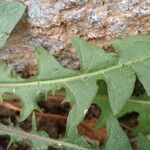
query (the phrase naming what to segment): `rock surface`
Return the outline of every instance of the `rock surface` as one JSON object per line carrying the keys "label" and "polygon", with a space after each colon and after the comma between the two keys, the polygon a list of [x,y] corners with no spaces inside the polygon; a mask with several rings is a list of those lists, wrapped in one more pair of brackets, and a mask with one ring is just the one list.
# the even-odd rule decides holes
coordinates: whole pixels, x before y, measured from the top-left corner
{"label": "rock surface", "polygon": [[[78,57],[75,52],[73,48],[71,47],[70,40],[73,35],[77,35],[85,38],[92,42],[97,44],[105,49],[109,50],[110,45],[110,41],[115,38],[123,38],[129,35],[146,34],[150,34],[150,0],[20,0],[27,6],[27,10],[24,16],[14,30],[5,46],[1,49],[0,54],[0,58],[7,61],[10,66],[14,68],[19,72],[24,72],[26,76],[30,75],[35,74],[36,70],[36,60],[33,53],[34,47],[41,44],[47,49],[65,66],[74,69],[79,69],[79,62]],[[19,1],[17,0],[7,0],[10,1]]]}

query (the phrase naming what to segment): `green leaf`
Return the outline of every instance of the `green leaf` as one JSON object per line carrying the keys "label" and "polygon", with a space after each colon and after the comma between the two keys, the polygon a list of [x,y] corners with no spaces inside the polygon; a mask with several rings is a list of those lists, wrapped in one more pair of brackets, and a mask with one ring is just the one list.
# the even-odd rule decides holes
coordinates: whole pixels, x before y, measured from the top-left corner
{"label": "green leaf", "polygon": [[[81,71],[76,71],[72,70],[62,67],[52,55],[47,51],[44,48],[40,47],[35,50],[35,55],[38,61],[38,71],[37,75],[28,79],[21,79],[18,75],[17,77],[12,75],[10,70],[3,67],[0,68],[1,75],[0,82],[0,96],[5,91],[14,93],[20,97],[23,104],[23,108],[21,114],[24,120],[34,109],[39,109],[36,104],[37,102],[36,98],[40,92],[44,92],[46,95],[48,91],[55,91],[65,87],[66,91],[66,97],[64,101],[68,101],[73,103],[73,106],[69,114],[67,122],[67,129],[66,138],[73,139],[69,142],[75,143],[73,135],[77,135],[77,125],[81,122],[85,115],[86,110],[90,107],[96,95],[98,90],[98,85],[96,81],[103,80],[107,83],[110,105],[114,115],[118,114],[121,110],[131,95],[134,87],[135,78],[137,73],[133,67],[133,65],[140,63],[144,60],[147,59],[148,55],[138,59],[135,57],[135,61],[125,62],[120,64],[121,59],[123,55],[111,53],[107,53],[102,49],[88,43],[84,40],[80,38],[74,37],[73,40],[73,44],[79,55],[81,64]],[[142,40],[143,46],[147,45],[147,36],[142,36],[138,37],[134,37],[135,40],[141,38],[146,40]],[[78,145],[85,142],[81,136],[80,140],[76,140]],[[126,39],[117,41],[121,45],[123,41],[126,41]],[[145,88],[149,87],[149,84],[146,84]],[[149,51],[148,46],[145,51]],[[123,50],[121,46],[120,48],[121,52]],[[125,49],[125,53],[129,52]],[[134,43],[132,43],[133,47],[134,50]]]}
{"label": "green leaf", "polygon": [[[90,107],[91,103],[97,92],[98,88],[96,81],[97,81],[97,77],[89,77],[89,74],[85,75],[79,72],[63,68],[47,51],[40,47],[38,48],[37,48],[35,53],[38,61],[39,68],[37,76],[31,78],[27,80],[22,81],[22,79],[16,78],[12,78],[15,80],[13,84],[10,84],[11,80],[6,80],[7,83],[4,83],[5,79],[3,80],[4,77],[9,78],[9,76],[3,70],[4,73],[1,82],[2,83],[0,87],[1,89],[1,94],[5,88],[6,91],[13,92],[15,88],[15,94],[17,94],[21,99],[23,103],[23,108],[21,112],[21,116],[24,120],[34,109],[38,109],[36,103],[36,94],[40,93],[41,92],[47,92],[50,90],[56,91],[62,87],[66,87],[67,95],[72,97],[71,101],[75,104],[74,105],[70,113],[68,119],[67,128],[68,134],[66,134],[70,136],[73,134],[69,134],[73,131],[72,129],[76,130],[77,126],[85,116],[84,112]],[[77,37],[77,41],[80,40]],[[112,54],[111,57],[115,57]],[[91,54],[93,53],[91,50]],[[112,64],[115,62],[111,62]],[[107,61],[106,57],[105,60]],[[101,52],[104,53],[104,51]],[[70,101],[70,99],[67,100]],[[47,68],[49,69],[44,69]],[[80,90],[80,95],[79,93]]]}
{"label": "green leaf", "polygon": [[101,112],[101,113],[96,125],[96,128],[100,128],[104,126],[106,123],[109,117],[112,113],[112,109],[111,109],[109,101],[107,96],[98,96],[100,95],[96,96],[93,102],[95,104],[100,108]]}
{"label": "green leaf", "polygon": [[150,37],[148,36],[142,36],[134,37],[136,36],[132,36],[122,40],[117,39],[112,42],[113,46],[118,50],[119,60],[119,66],[123,66],[118,69],[111,71],[113,70],[108,71],[105,73],[108,90],[109,98],[111,107],[114,115],[118,114],[119,112],[122,108],[131,95],[132,94],[135,81],[135,74],[134,76],[135,72],[139,79],[142,83],[146,90],[148,95],[150,92],[150,80],[149,76],[150,72],[150,50],[149,52],[150,46]]}
{"label": "green leaf", "polygon": [[68,133],[68,137],[66,138],[64,138],[66,139],[62,141],[69,143],[72,143],[76,145],[78,145],[85,148],[90,149],[91,149],[90,145],[88,144],[87,143],[87,142],[83,137],[76,133],[78,132],[74,130],[74,128],[71,129],[73,130]]}
{"label": "green leaf", "polygon": [[[36,118],[34,112],[32,115],[32,129],[31,134],[41,136],[39,137],[43,137],[48,138],[49,137],[47,133],[44,131],[38,131],[37,128]],[[49,143],[48,142],[44,142],[44,143],[43,145],[43,141],[35,140],[36,139],[31,139],[32,143],[32,149],[34,150],[35,148],[40,150],[44,150],[48,149],[49,145]]]}
{"label": "green leaf", "polygon": [[144,91],[144,93],[137,96],[132,96],[132,99],[138,100],[142,100],[147,101],[145,100],[150,100],[150,96],[148,96]]}
{"label": "green leaf", "polygon": [[120,116],[128,112],[128,113],[132,112],[136,112],[139,113],[138,121],[138,125],[137,126],[134,130],[134,134],[137,134],[139,132],[144,133],[148,133],[150,130],[150,117],[149,119],[150,111],[149,109],[150,105],[150,101],[146,100],[141,100],[143,99],[136,100],[132,99],[130,100],[129,100],[127,104],[125,106],[120,114]]}
{"label": "green leaf", "polygon": [[123,67],[118,69],[118,68],[111,71],[106,72],[105,75],[106,80],[108,89],[108,93],[110,102],[110,105],[115,115],[118,114],[123,107],[127,100],[132,94],[134,88],[134,84],[136,79],[135,75],[132,69],[128,67]]}
{"label": "green leaf", "polygon": [[[98,86],[96,84],[96,80],[94,79],[90,79],[86,78],[88,79],[84,79],[68,83],[67,86],[70,90],[72,93],[74,97],[75,103],[73,108],[70,113],[71,114],[68,119],[68,125],[74,127],[75,123],[77,125],[83,118],[85,114],[84,113],[86,109],[87,111],[90,106],[92,102],[92,101],[96,94],[98,89]],[[78,93],[79,91],[83,91],[79,93]],[[72,117],[73,116],[75,117]]]}
{"label": "green leaf", "polygon": [[[32,140],[32,150],[35,150],[35,148],[40,150],[44,150],[48,149],[48,148],[50,144],[48,142],[44,142],[39,140],[32,139],[31,142]],[[40,136],[38,137],[43,137],[48,139],[49,137],[47,133],[46,135],[46,133],[42,131],[37,131],[39,132],[34,132],[31,134],[36,135]]]}
{"label": "green leaf", "polygon": [[105,146],[105,150],[112,150],[112,147],[115,150],[131,150],[131,146],[129,142],[129,140],[127,136],[120,126],[119,123],[116,118],[115,118],[111,116],[110,116],[107,122],[107,126],[108,138],[107,142]]}
{"label": "green leaf", "polygon": [[[119,117],[120,117],[126,114],[126,113],[130,113],[135,112],[139,113],[138,120],[138,125],[134,128],[133,133],[133,134],[137,135],[139,132],[144,133],[149,133],[150,129],[150,121],[149,117],[150,113],[150,96],[148,101],[148,96],[147,98],[144,94],[143,98],[141,95],[139,98],[137,97],[133,99],[128,100],[121,112],[116,116]],[[104,126],[107,120],[107,119],[112,112],[109,103],[108,98],[105,96],[97,96],[94,101],[101,109],[101,115],[98,122],[97,123],[97,128]]]}
{"label": "green leaf", "polygon": [[134,35],[123,40],[115,40],[112,42],[115,48],[117,49],[120,56],[119,63],[121,64],[125,64],[129,66],[134,70],[138,77],[141,82],[145,88],[147,92],[148,95],[150,95],[150,77],[149,79],[150,71],[150,36],[137,36],[135,39]]}
{"label": "green leaf", "polygon": [[20,114],[22,120],[24,120],[31,114],[33,110],[38,110],[39,108],[37,104],[37,93],[36,95],[37,90],[36,89],[28,88],[30,89],[24,88],[16,88],[15,90],[15,94],[19,95],[20,98],[22,103],[23,107]]}
{"label": "green leaf", "polygon": [[[53,91],[53,93],[60,88],[66,88],[66,97],[64,101],[68,101],[73,103],[73,106],[68,116],[66,140],[79,146],[77,146],[70,144],[59,143],[55,141],[47,139],[45,133],[38,133],[34,130],[32,134],[29,135],[19,130],[15,131],[15,139],[11,138],[12,141],[22,139],[24,135],[29,138],[34,138],[36,134],[38,140],[31,139],[33,146],[44,150],[49,144],[49,142],[59,145],[70,146],[70,148],[80,148],[80,146],[89,147],[84,138],[78,135],[77,129],[77,125],[81,122],[85,115],[86,110],[89,108],[98,90],[98,86],[97,82],[100,80],[104,80],[107,84],[109,100],[110,103],[104,102],[100,99],[101,103],[103,103],[102,112],[103,120],[101,120],[101,124],[105,123],[110,114],[121,116],[127,112],[136,111],[140,114],[138,127],[134,131],[148,132],[149,122],[150,124],[149,115],[149,101],[134,100],[127,101],[130,97],[133,91],[136,75],[145,88],[148,95],[150,95],[150,36],[134,36],[121,40],[114,40],[113,45],[118,51],[118,53],[106,53],[103,49],[91,44],[80,38],[74,37],[72,41],[74,47],[77,51],[80,59],[81,67],[81,71],[75,71],[62,67],[51,54],[41,47],[36,49],[35,54],[38,61],[38,71],[37,75],[28,79],[23,79],[18,75],[4,65],[0,64],[0,99],[2,100],[4,92],[8,92],[13,93],[20,97],[23,105],[21,113],[21,118],[23,119],[27,118],[34,109],[40,109],[37,105],[37,97],[39,93],[44,92],[46,95],[48,91]],[[25,10],[25,6],[18,2],[12,2],[0,1],[0,47],[2,47],[6,41],[9,35],[22,16]],[[111,144],[118,149],[126,148],[131,149],[127,138],[115,118],[110,117],[107,123],[107,127],[109,135],[108,141],[106,145],[106,150],[112,148]],[[1,129],[7,133],[12,130],[1,125]],[[46,143],[43,148],[42,144],[42,138]],[[126,144],[128,146],[121,146]],[[40,135],[44,135],[44,138]]]}
{"label": "green leaf", "polygon": [[81,70],[83,73],[87,72],[91,72],[104,69],[104,68],[108,68],[117,63],[117,55],[114,53],[107,53],[101,48],[96,45],[89,43],[83,39],[76,37],[75,36],[72,40],[72,44],[75,49],[76,49],[78,53],[80,58]]}
{"label": "green leaf", "polygon": [[[42,47],[37,47],[35,53],[36,59],[37,57],[38,65],[38,73],[36,77],[36,80],[40,80],[59,79],[71,76],[76,75],[77,72],[73,70],[67,69],[62,67],[62,64],[61,66],[57,60],[56,62],[56,59],[47,51]],[[46,68],[48,69],[45,69]]]}
{"label": "green leaf", "polygon": [[50,138],[48,138],[48,135],[44,132],[40,131],[36,131],[29,133],[24,131],[18,127],[9,127],[2,124],[0,124],[0,135],[10,135],[11,137],[11,141],[10,139],[9,147],[12,143],[17,142],[21,142],[23,140],[30,140],[32,143],[32,149],[34,150],[36,149],[45,150],[49,147],[47,146],[51,146],[55,148],[62,149],[68,149],[79,150],[79,149],[86,150],[90,150],[87,148],[81,147],[77,145],[68,143],[68,142],[57,140]]}
{"label": "green leaf", "polygon": [[16,25],[22,16],[25,11],[25,6],[22,4],[18,2],[12,2],[0,1],[0,48],[4,45],[6,41],[9,36],[9,35]]}
{"label": "green leaf", "polygon": [[139,134],[137,146],[137,150],[149,150],[150,148],[150,140],[147,139],[143,134]]}

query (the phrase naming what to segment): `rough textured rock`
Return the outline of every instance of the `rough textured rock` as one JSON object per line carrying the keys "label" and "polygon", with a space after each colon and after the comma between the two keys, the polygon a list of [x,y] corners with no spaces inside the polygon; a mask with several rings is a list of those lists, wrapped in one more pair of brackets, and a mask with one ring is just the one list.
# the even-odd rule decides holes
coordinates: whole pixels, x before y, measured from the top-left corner
{"label": "rough textured rock", "polygon": [[[33,54],[34,46],[42,45],[54,54],[61,63],[65,66],[75,69],[79,68],[79,62],[77,57],[73,48],[71,48],[70,40],[73,35],[77,35],[85,38],[92,42],[97,44],[105,49],[109,49],[110,45],[110,41],[114,38],[123,38],[129,35],[146,34],[150,34],[150,0],[21,0],[27,7],[26,13],[14,30],[5,46],[1,51],[0,57],[4,60],[9,60],[8,63],[19,71],[26,71],[27,74],[34,74],[36,69],[35,68],[36,61]],[[8,0],[11,1],[16,1],[14,0]],[[29,72],[26,70],[30,70]]]}

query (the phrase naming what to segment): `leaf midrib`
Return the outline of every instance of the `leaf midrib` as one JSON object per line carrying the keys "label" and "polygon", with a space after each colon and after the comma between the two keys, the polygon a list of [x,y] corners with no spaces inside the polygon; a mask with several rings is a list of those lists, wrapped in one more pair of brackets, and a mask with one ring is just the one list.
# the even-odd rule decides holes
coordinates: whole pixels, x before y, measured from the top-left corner
{"label": "leaf midrib", "polygon": [[28,133],[22,130],[19,130],[18,128],[18,130],[4,125],[0,123],[0,129],[1,133],[2,131],[6,134],[13,135],[11,136],[16,136],[16,135],[24,139],[26,138],[27,139],[38,141],[42,141],[49,144],[50,145],[58,148],[58,147],[62,148],[58,145],[62,145],[60,146],[64,147],[76,150],[82,149],[85,150],[89,150],[91,149],[81,147],[77,145],[69,143],[63,141],[57,140],[50,138],[48,138],[41,136],[31,133]]}
{"label": "leaf midrib", "polygon": [[[145,60],[150,58],[150,56],[146,57],[137,61],[130,62],[123,64],[118,64],[117,66],[113,66],[107,69],[100,70],[93,72],[86,73],[78,75],[65,78],[56,79],[52,80],[48,80],[36,81],[31,81],[27,80],[24,82],[20,82],[4,83],[0,83],[0,88],[3,87],[1,88],[10,87],[8,88],[12,87],[14,88],[15,87],[19,87],[32,86],[45,85],[59,83],[63,83],[71,81],[76,80],[87,78],[94,77],[94,76],[103,75],[105,72],[110,71],[114,69],[117,69],[122,67],[129,66],[136,63],[141,62]],[[100,80],[100,77],[99,78]]]}
{"label": "leaf midrib", "polygon": [[[143,99],[145,98],[134,99],[136,98],[132,97],[130,99],[129,98],[127,102],[129,103],[133,103],[145,105],[150,105],[150,101],[148,100]],[[97,100],[98,99],[106,101],[108,100],[108,96],[104,95],[99,95],[94,99]]]}

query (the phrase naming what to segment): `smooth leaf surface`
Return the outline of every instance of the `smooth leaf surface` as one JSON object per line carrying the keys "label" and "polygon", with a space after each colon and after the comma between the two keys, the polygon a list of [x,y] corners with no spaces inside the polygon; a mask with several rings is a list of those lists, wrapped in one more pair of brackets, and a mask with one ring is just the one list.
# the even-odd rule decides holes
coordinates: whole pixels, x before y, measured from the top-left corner
{"label": "smooth leaf surface", "polygon": [[[137,97],[133,99],[128,100],[121,112],[116,116],[119,117],[120,117],[126,114],[127,113],[137,112],[139,114],[138,119],[138,125],[134,128],[133,133],[137,135],[140,132],[144,134],[149,133],[150,129],[150,117],[149,119],[150,111],[150,97],[144,95],[144,96]],[[94,101],[94,103],[95,103],[101,108],[101,112],[102,112],[98,122],[97,123],[97,127],[101,127],[104,126],[107,121],[107,119],[112,112],[110,105],[106,96],[97,96]]]}
{"label": "smooth leaf surface", "polygon": [[150,36],[137,36],[135,39],[134,35],[123,40],[118,40],[118,39],[113,41],[112,43],[117,50],[120,57],[119,62],[121,64],[125,64],[129,66],[134,69],[139,79],[145,88],[145,91],[146,89],[148,95],[150,95],[150,77],[149,79],[150,73]]}
{"label": "smooth leaf surface", "polygon": [[107,122],[107,126],[108,138],[107,142],[105,146],[105,150],[112,150],[112,147],[115,150],[131,150],[131,146],[130,145],[129,140],[126,134],[122,129],[119,124],[119,123],[116,118],[115,118],[111,116],[110,116]]}
{"label": "smooth leaf surface", "polygon": [[117,63],[117,55],[114,53],[107,53],[101,48],[96,45],[88,43],[83,39],[76,37],[75,36],[72,40],[72,44],[75,49],[76,49],[78,53],[80,58],[81,70],[83,73],[87,72],[91,72],[99,70],[110,67],[116,63]]}
{"label": "smooth leaf surface", "polygon": [[[76,71],[64,68],[61,64],[60,65],[58,61],[56,61],[56,60],[51,54],[42,47],[37,47],[35,53],[36,59],[37,57],[38,65],[38,73],[36,79],[40,81],[41,80],[59,79],[75,75]],[[48,69],[45,69],[46,68]]]}
{"label": "smooth leaf surface", "polygon": [[147,139],[144,135],[140,134],[139,134],[137,146],[137,150],[149,150],[150,148],[150,140]]}
{"label": "smooth leaf surface", "polygon": [[121,68],[112,70],[105,73],[104,72],[106,80],[108,89],[108,93],[110,101],[110,105],[112,109],[114,114],[117,114],[121,110],[128,99],[132,94],[134,87],[134,85],[136,78],[134,73],[133,70],[127,67],[123,67]]}

